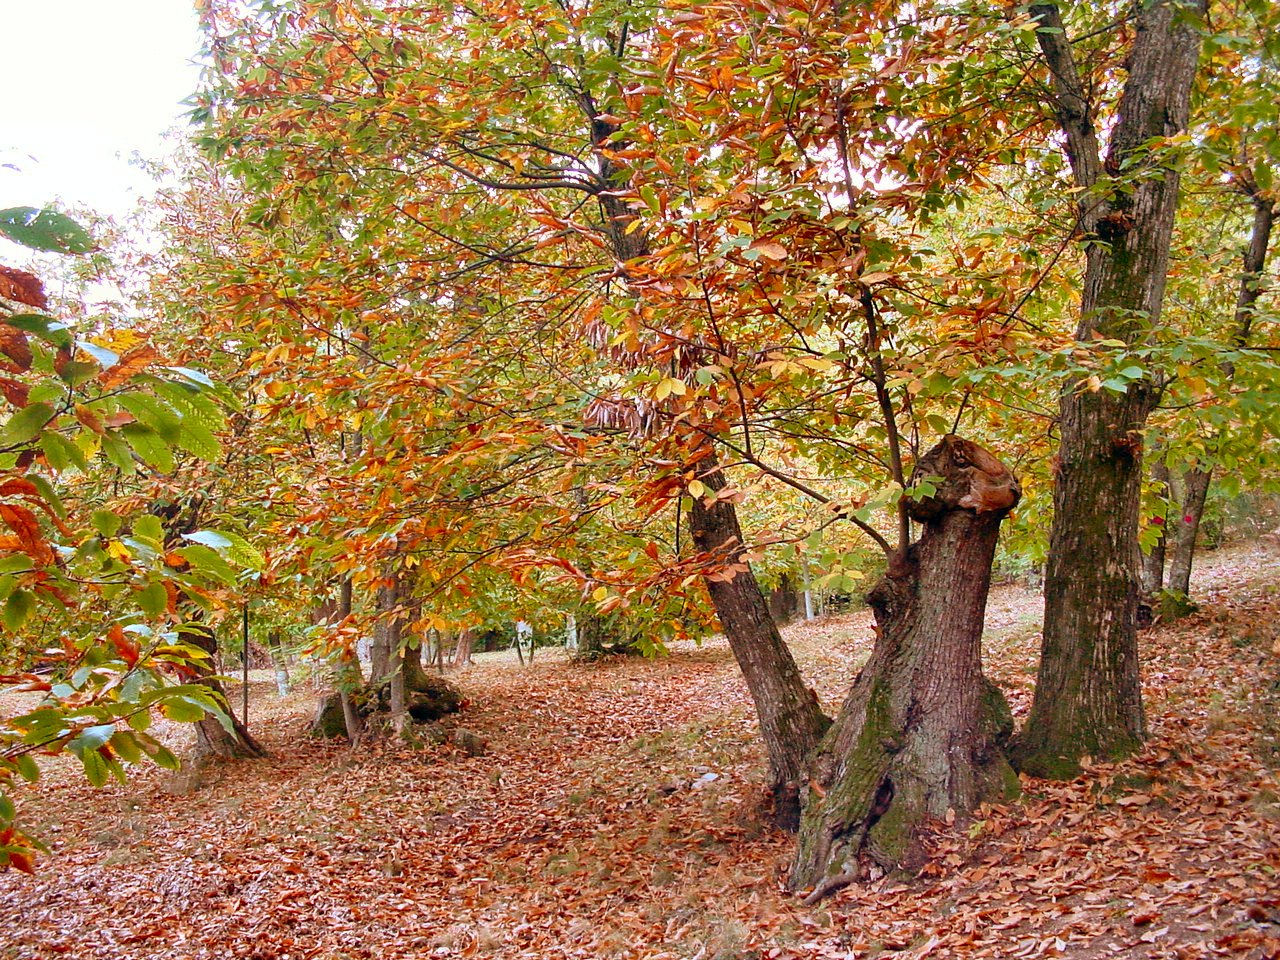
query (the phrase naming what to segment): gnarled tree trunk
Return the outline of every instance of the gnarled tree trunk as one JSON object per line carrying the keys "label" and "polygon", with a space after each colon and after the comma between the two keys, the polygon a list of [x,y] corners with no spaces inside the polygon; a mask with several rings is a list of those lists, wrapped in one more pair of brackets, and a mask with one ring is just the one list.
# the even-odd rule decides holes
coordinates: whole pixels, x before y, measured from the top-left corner
{"label": "gnarled tree trunk", "polygon": [[799,823],[799,790],[806,779],[808,758],[831,721],[822,713],[813,689],[807,688],[791,653],[780,636],[758,582],[743,555],[745,548],[733,501],[712,499],[727,483],[713,451],[707,448],[697,466],[698,478],[710,494],[693,498],[690,521],[691,536],[698,550],[717,562],[715,568],[704,579],[718,618],[753,699],[769,761],[775,820],[782,827],[793,830]]}
{"label": "gnarled tree trunk", "polygon": [[1019,783],[1002,750],[1013,723],[1002,693],[982,675],[980,646],[987,597],[1000,522],[1021,496],[1017,481],[995,457],[969,441],[949,436],[920,460],[915,475],[944,477],[935,496],[912,505],[912,517],[925,524],[922,538],[896,559],[868,597],[878,622],[875,649],[814,757],[791,884],[815,900],[853,880],[872,864],[887,869],[918,867],[922,859],[921,841],[929,821],[953,811],[962,818],[985,800],[1016,795]]}

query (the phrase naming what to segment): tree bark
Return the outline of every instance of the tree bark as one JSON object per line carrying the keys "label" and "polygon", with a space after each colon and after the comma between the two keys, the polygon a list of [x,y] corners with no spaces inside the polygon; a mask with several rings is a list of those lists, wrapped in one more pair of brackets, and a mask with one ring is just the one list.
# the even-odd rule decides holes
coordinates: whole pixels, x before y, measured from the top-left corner
{"label": "tree bark", "polygon": [[1191,573],[1197,538],[1211,479],[1211,471],[1207,469],[1192,468],[1183,474],[1183,496],[1180,512],[1173,518],[1172,529],[1171,557],[1169,564],[1168,590],[1189,597]]}
{"label": "tree bark", "polygon": [[475,641],[475,631],[471,628],[465,628],[458,633],[457,642],[452,659],[452,666],[456,668],[467,666],[471,666],[473,662],[472,658]]}
{"label": "tree bark", "polygon": [[[1117,758],[1133,752],[1146,736],[1136,640],[1140,557],[1137,545],[1144,427],[1159,393],[1150,379],[1132,383],[1124,395],[1073,384],[1062,393],[1052,532],[1045,588],[1046,605],[1040,667],[1030,718],[1015,743],[1014,756],[1022,769],[1039,776],[1075,777],[1081,756]],[[1094,118],[1055,4],[1034,5],[1031,10],[1040,22],[1039,42],[1053,77],[1053,102],[1080,195],[1078,227],[1087,245],[1078,342],[1115,338],[1129,344],[1144,343],[1161,314],[1179,179],[1176,169],[1151,145],[1186,130],[1190,95],[1201,43],[1194,19],[1205,4],[1159,0],[1142,7],[1107,158],[1100,155]],[[1115,190],[1109,178],[1123,174],[1134,178]]]}
{"label": "tree bark", "polygon": [[396,612],[400,605],[401,580],[398,571],[389,571],[377,590],[376,607],[378,618],[374,624],[372,641],[370,647],[370,679],[376,685],[390,678],[399,650],[402,625],[401,615]]}
{"label": "tree bark", "polygon": [[231,712],[223,686],[214,676],[213,663],[217,653],[217,643],[214,631],[203,624],[191,623],[180,628],[179,635],[182,641],[205,651],[209,656],[206,660],[197,661],[197,682],[213,691],[225,708],[230,730],[218,718],[207,716],[195,724],[197,741],[193,759],[198,764],[212,758],[225,759],[244,759],[266,757],[267,752]]}
{"label": "tree bark", "polygon": [[817,899],[860,876],[872,864],[884,869],[915,868],[922,862],[921,842],[930,820],[953,813],[963,818],[985,800],[1015,796],[1019,784],[1002,750],[1013,723],[1002,693],[982,675],[980,639],[1000,523],[1020,497],[1020,485],[1000,461],[974,443],[951,436],[920,459],[915,475],[944,477],[935,496],[911,505],[912,518],[924,523],[923,537],[897,558],[868,597],[878,623],[875,648],[814,757],[791,885]]}
{"label": "tree bark", "polygon": [[807,777],[808,757],[831,722],[822,712],[814,691],[806,687],[790,651],[781,638],[754,573],[743,557],[745,547],[733,501],[714,498],[727,483],[713,450],[704,447],[704,455],[697,465],[698,478],[710,493],[692,499],[690,530],[695,547],[716,565],[704,578],[717,616],[753,699],[768,756],[775,821],[785,829],[795,829],[799,822],[800,789]]}

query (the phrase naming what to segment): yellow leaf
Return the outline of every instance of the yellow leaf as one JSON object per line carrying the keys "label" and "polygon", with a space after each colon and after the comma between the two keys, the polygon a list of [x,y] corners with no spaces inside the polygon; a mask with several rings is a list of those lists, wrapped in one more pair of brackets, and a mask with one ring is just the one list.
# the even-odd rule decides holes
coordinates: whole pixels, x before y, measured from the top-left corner
{"label": "yellow leaf", "polygon": [[688,485],[688,491],[690,496],[697,498],[702,497],[706,492],[706,487],[700,480],[692,480]]}
{"label": "yellow leaf", "polygon": [[598,602],[603,601],[609,594],[608,587],[601,585],[595,588],[592,592],[592,599]]}
{"label": "yellow leaf", "polygon": [[677,378],[665,378],[659,382],[655,391],[656,398],[660,401],[664,399],[669,395],[682,396],[687,392],[687,388],[683,381]]}

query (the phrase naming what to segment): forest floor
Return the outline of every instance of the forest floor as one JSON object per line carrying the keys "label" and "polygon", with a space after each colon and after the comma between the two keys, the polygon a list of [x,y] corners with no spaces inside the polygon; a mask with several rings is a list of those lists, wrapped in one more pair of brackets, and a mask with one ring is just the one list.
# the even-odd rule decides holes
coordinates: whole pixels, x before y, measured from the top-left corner
{"label": "forest floor", "polygon": [[[436,957],[749,959],[889,957],[1272,958],[1280,954],[1280,553],[1275,545],[1251,544],[1204,554],[1198,576],[1201,612],[1142,634],[1150,740],[1142,755],[1120,765],[1094,765],[1075,783],[1024,780],[1020,802],[986,809],[971,824],[940,825],[932,857],[921,876],[849,887],[814,908],[784,890],[793,839],[770,829],[760,814],[764,763],[745,690],[723,642],[677,649],[668,658],[577,665],[543,651],[529,668],[497,655],[455,676],[471,700],[458,721],[488,740],[487,754],[472,758],[450,746],[349,748],[304,736],[315,693],[306,687],[281,700],[267,674],[251,685],[253,727],[273,756],[219,769],[202,785],[149,768],[127,783],[94,791],[71,764],[55,765],[37,787],[17,798],[31,828],[55,847],[34,875],[0,874],[0,958],[250,958],[276,960]],[[1038,597],[1018,587],[999,587],[988,606],[987,669],[1025,717],[1042,614]],[[831,712],[870,649],[869,617],[859,613],[791,627],[785,634]]]}

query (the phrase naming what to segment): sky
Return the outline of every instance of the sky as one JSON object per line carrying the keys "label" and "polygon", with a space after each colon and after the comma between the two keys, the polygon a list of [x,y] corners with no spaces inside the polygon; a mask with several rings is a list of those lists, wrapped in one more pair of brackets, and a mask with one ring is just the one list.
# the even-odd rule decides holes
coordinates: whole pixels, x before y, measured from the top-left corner
{"label": "sky", "polygon": [[148,177],[127,162],[135,150],[150,159],[164,155],[163,132],[182,123],[183,101],[196,87],[200,71],[195,62],[200,46],[194,0],[0,0],[0,36],[6,40],[0,53],[0,209],[15,206],[43,206],[56,199],[69,206],[87,206],[104,213],[123,217],[148,190]]}

